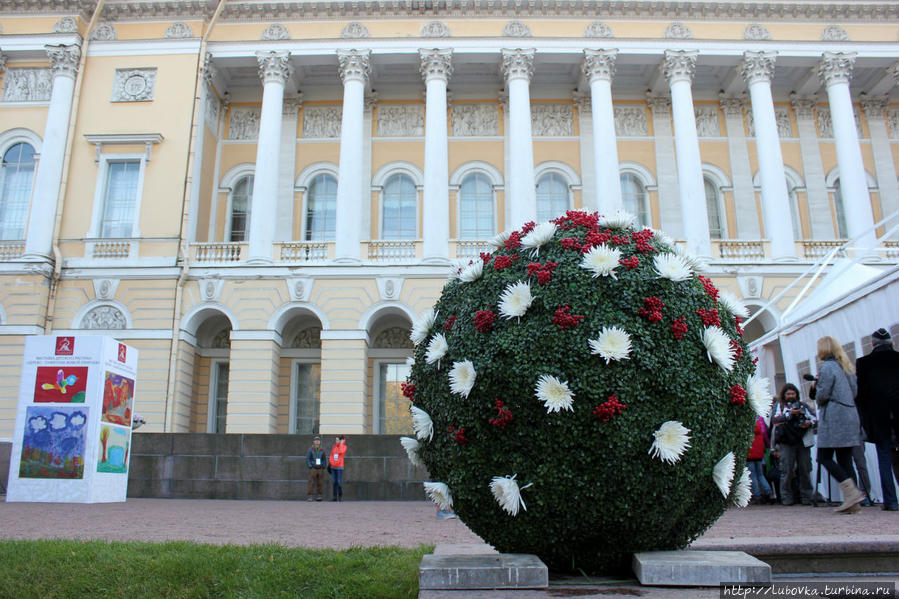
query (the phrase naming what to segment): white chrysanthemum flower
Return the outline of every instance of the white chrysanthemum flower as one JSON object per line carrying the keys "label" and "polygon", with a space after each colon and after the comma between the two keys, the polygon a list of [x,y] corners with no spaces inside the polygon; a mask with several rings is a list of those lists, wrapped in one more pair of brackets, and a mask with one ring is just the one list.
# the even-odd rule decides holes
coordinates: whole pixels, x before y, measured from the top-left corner
{"label": "white chrysanthemum flower", "polygon": [[459,275],[459,279],[463,282],[472,282],[480,278],[483,273],[484,262],[479,257],[463,269]]}
{"label": "white chrysanthemum flower", "polygon": [[552,239],[557,229],[557,224],[550,222],[545,222],[536,226],[527,234],[521,240],[522,248],[534,250],[534,253],[539,253],[539,248],[548,242]]}
{"label": "white chrysanthemum flower", "polygon": [[726,290],[723,290],[719,292],[718,300],[722,307],[734,316],[739,316],[742,318],[748,318],[750,314],[748,309],[738,297],[731,292]]}
{"label": "white chrysanthemum flower", "polygon": [[636,219],[635,215],[623,210],[616,210],[615,213],[608,216],[600,216],[598,220],[598,225],[613,228],[625,228],[631,226]]}
{"label": "white chrysanthemum flower", "polygon": [[674,250],[677,255],[681,257],[692,270],[699,273],[704,272],[708,269],[708,266],[704,260],[689,253],[683,245],[675,245]]}
{"label": "white chrysanthemum flower", "polygon": [[714,325],[705,328],[702,334],[702,340],[707,350],[709,361],[716,363],[726,372],[730,372],[733,368],[735,359],[730,344],[730,339],[726,333],[719,327]]}
{"label": "white chrysanthemum flower", "polygon": [[752,375],[747,379],[746,386],[747,395],[750,404],[758,416],[767,418],[771,405],[770,383],[768,379],[757,375]]}
{"label": "white chrysanthemum flower", "polygon": [[411,463],[416,466],[422,466],[424,465],[419,456],[418,451],[420,444],[416,439],[404,436],[400,438],[400,442],[406,452]]}
{"label": "white chrysanthemum flower", "polygon": [[513,516],[518,515],[519,507],[526,510],[526,506],[524,501],[520,494],[521,490],[525,489],[534,483],[530,483],[520,488],[515,480],[514,480],[517,475],[501,477],[493,477],[490,486],[491,491],[502,509]]}
{"label": "white chrysanthemum flower", "polygon": [[505,242],[509,239],[511,232],[509,231],[505,231],[496,235],[488,241],[488,245],[496,250],[505,249]]}
{"label": "white chrysanthemum flower", "polygon": [[610,276],[615,279],[618,279],[614,271],[620,264],[621,252],[618,248],[611,248],[605,244],[601,244],[592,248],[583,256],[580,267],[593,272],[593,277],[604,276]]}
{"label": "white chrysanthemum flower", "polygon": [[410,357],[412,356],[408,357],[407,357],[405,361],[406,365],[410,366],[410,367],[414,365],[415,364],[415,360],[414,357]]}
{"label": "white chrysanthemum flower", "polygon": [[733,453],[729,452],[714,466],[712,474],[715,483],[725,498],[730,494],[730,487],[734,477],[735,471],[735,458]]}
{"label": "white chrysanthemum flower", "polygon": [[430,441],[433,436],[433,421],[427,412],[415,406],[411,407],[413,430],[416,436],[420,440],[425,440]]}
{"label": "white chrysanthemum flower", "polygon": [[629,354],[631,350],[631,340],[629,335],[624,329],[615,326],[609,327],[605,325],[596,340],[589,340],[589,344],[591,348],[591,353],[600,355],[609,364],[611,360],[616,360],[629,359]]}
{"label": "white chrysanthemum flower", "polygon": [[476,377],[476,372],[470,359],[460,362],[454,362],[452,368],[449,373],[450,389],[454,393],[467,397],[474,385]]}
{"label": "white chrysanthemum flower", "polygon": [[689,429],[685,428],[681,422],[677,421],[667,421],[660,426],[658,430],[654,433],[654,440],[650,448],[649,452],[653,458],[657,457],[664,462],[672,464],[678,461],[682,455],[690,445]]}
{"label": "white chrysanthemum flower", "polygon": [[569,389],[567,381],[563,382],[554,376],[550,375],[542,375],[538,381],[535,389],[535,393],[538,399],[543,402],[547,408],[547,413],[560,411],[562,409],[572,411],[573,395]]}
{"label": "white chrysanthemum flower", "polygon": [[439,361],[444,357],[448,350],[448,345],[445,336],[441,333],[437,333],[432,338],[428,345],[426,353],[426,363],[431,364],[438,361],[438,369],[439,367]]}
{"label": "white chrysanthemum flower", "polygon": [[415,345],[417,345],[424,341],[427,337],[430,329],[433,325],[436,319],[436,312],[432,309],[422,312],[418,319],[413,325],[410,338]]}
{"label": "white chrysanthemum flower", "polygon": [[519,280],[514,284],[508,285],[500,296],[500,300],[498,306],[500,315],[507,319],[515,317],[519,318],[523,316],[533,301],[530,285]]}
{"label": "white chrysanthemum flower", "polygon": [[739,507],[748,507],[751,497],[751,485],[750,472],[748,468],[744,467],[743,473],[737,482],[734,488],[734,503]]}
{"label": "white chrysanthemum flower", "polygon": [[447,510],[451,508],[453,502],[451,492],[449,488],[446,484],[438,482],[424,482],[424,489],[429,498],[442,510]]}
{"label": "white chrysanthemum flower", "polygon": [[660,277],[668,279],[675,282],[688,280],[692,275],[692,271],[685,259],[677,254],[668,252],[659,254],[654,257],[654,266]]}
{"label": "white chrysanthemum flower", "polygon": [[674,240],[660,229],[649,228],[653,233],[653,238],[662,244],[667,245],[669,248],[674,249],[676,244]]}
{"label": "white chrysanthemum flower", "polygon": [[451,281],[459,279],[462,271],[474,262],[469,258],[458,258],[451,261],[450,268],[448,275],[448,280]]}

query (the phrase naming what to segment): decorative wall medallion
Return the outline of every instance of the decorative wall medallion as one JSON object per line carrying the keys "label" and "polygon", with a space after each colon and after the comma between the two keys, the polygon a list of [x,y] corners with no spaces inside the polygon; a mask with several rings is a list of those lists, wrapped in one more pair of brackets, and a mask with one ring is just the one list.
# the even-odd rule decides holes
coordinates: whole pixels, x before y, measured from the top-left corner
{"label": "decorative wall medallion", "polygon": [[378,287],[380,296],[382,300],[394,300],[400,296],[404,280],[401,278],[379,278],[376,280]]}
{"label": "decorative wall medallion", "polygon": [[694,108],[696,121],[697,134],[701,137],[718,137],[721,135],[718,106],[698,106]]}
{"label": "decorative wall medallion", "polygon": [[664,33],[664,37],[667,39],[693,39],[692,31],[684,24],[676,21],[667,26]]}
{"label": "decorative wall medallion", "polygon": [[207,278],[198,281],[199,288],[203,301],[210,302],[219,300],[224,284],[224,280],[217,278]]}
{"label": "decorative wall medallion", "polygon": [[346,25],[341,32],[341,38],[368,38],[370,35],[368,28],[363,24],[356,22],[351,22]]}
{"label": "decorative wall medallion", "polygon": [[838,25],[832,24],[826,27],[822,33],[821,37],[822,41],[849,41],[849,36],[845,29]]}
{"label": "decorative wall medallion", "polygon": [[232,140],[254,140],[258,138],[261,111],[261,107],[235,107],[231,109],[229,124],[229,131],[228,138]]}
{"label": "decorative wall medallion", "polygon": [[422,26],[421,33],[422,37],[437,38],[441,38],[450,37],[450,30],[445,24],[439,21],[433,21]]}
{"label": "decorative wall medallion", "polygon": [[763,26],[757,23],[754,23],[747,26],[744,31],[744,40],[771,40],[771,33]]}
{"label": "decorative wall medallion", "polygon": [[51,70],[46,68],[7,68],[4,79],[3,102],[46,102],[50,100],[52,88]]}
{"label": "decorative wall medallion", "polygon": [[77,21],[73,16],[62,17],[62,18],[54,24],[53,33],[77,33],[78,30],[77,25]]}
{"label": "decorative wall medallion", "polygon": [[92,281],[96,298],[106,300],[114,298],[116,294],[119,283],[119,280],[115,279],[97,279]]}
{"label": "decorative wall medallion", "polygon": [[646,108],[642,105],[633,105],[631,106],[614,106],[614,113],[616,133],[619,136],[649,136]]}
{"label": "decorative wall medallion", "polygon": [[517,21],[511,21],[504,26],[502,33],[503,37],[532,37],[531,30],[524,23]]}
{"label": "decorative wall medallion", "polygon": [[574,135],[573,122],[573,112],[571,104],[531,104],[532,135],[536,137],[543,136],[570,136]]}
{"label": "decorative wall medallion", "polygon": [[314,279],[307,277],[288,277],[285,281],[292,301],[296,301],[303,302],[308,301],[314,283]]}
{"label": "decorative wall medallion", "polygon": [[157,69],[152,68],[130,69],[116,69],[111,101],[118,102],[153,101]]}
{"label": "decorative wall medallion", "polygon": [[113,25],[109,23],[102,23],[96,27],[90,38],[93,41],[112,41],[117,39],[117,33]]}
{"label": "decorative wall medallion", "polygon": [[340,107],[330,106],[306,106],[303,111],[303,125],[302,136],[305,138],[340,138],[340,132],[342,115]]}
{"label": "decorative wall medallion", "polygon": [[499,136],[499,122],[497,106],[493,104],[463,104],[453,103],[452,108],[452,136]]}
{"label": "decorative wall medallion", "polygon": [[279,23],[274,23],[266,28],[261,35],[261,39],[271,41],[291,39],[289,32],[285,26]]}
{"label": "decorative wall medallion", "polygon": [[754,276],[747,276],[743,277],[738,277],[737,281],[743,297],[750,297],[754,298],[759,296],[762,290],[762,286],[763,282],[762,277]]}
{"label": "decorative wall medallion", "polygon": [[164,33],[164,38],[174,39],[189,38],[193,37],[193,32],[191,27],[185,23],[181,22],[176,22],[169,26]]}
{"label": "decorative wall medallion", "polygon": [[127,325],[127,321],[121,311],[112,306],[99,306],[89,311],[82,319],[81,326],[82,329],[97,329],[104,330],[125,329]]}
{"label": "decorative wall medallion", "polygon": [[424,135],[424,106],[420,104],[379,104],[377,112],[377,137],[419,137]]}
{"label": "decorative wall medallion", "polygon": [[210,281],[205,284],[204,289],[204,295],[207,300],[211,300],[215,295],[215,286],[213,282]]}
{"label": "decorative wall medallion", "polygon": [[585,30],[584,37],[591,38],[610,38],[614,37],[612,29],[605,23],[598,21],[594,21],[587,26]]}

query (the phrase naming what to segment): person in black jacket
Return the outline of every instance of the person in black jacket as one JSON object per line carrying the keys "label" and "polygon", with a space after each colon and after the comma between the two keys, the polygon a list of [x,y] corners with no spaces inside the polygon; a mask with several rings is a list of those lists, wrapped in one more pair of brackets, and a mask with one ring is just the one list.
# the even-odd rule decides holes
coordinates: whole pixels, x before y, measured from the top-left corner
{"label": "person in black jacket", "polygon": [[307,491],[307,501],[322,501],[322,491],[323,487],[324,471],[328,464],[328,459],[323,448],[319,436],[315,436],[313,440],[313,444],[306,453],[306,462],[309,469],[309,477]]}
{"label": "person in black jacket", "polygon": [[890,511],[899,511],[899,503],[893,479],[894,472],[899,479],[899,404],[899,352],[893,351],[890,333],[882,328],[872,333],[873,350],[869,355],[859,358],[856,362],[858,389],[857,403],[862,416],[862,422],[868,436],[868,441],[875,444],[877,451],[879,471],[884,497],[882,509]]}

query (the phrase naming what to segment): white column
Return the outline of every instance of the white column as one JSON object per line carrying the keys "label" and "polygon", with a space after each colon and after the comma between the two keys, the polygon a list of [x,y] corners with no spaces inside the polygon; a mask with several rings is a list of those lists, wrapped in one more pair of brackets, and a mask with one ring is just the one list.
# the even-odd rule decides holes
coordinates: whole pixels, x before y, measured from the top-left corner
{"label": "white column", "polygon": [[795,258],[795,248],[792,230],[792,220],[780,142],[778,134],[771,87],[774,70],[774,52],[745,52],[741,72],[749,88],[756,140],[756,149],[760,173],[762,208],[766,236],[770,243],[772,256],[775,260]]}
{"label": "white column", "polygon": [[670,85],[681,208],[683,229],[688,251],[698,256],[707,257],[711,254],[706,202],[691,86],[697,55],[695,51],[669,51],[665,52],[663,71]]}
{"label": "white column", "polygon": [[81,56],[80,45],[47,46],[46,50],[50,59],[52,74],[52,90],[30,209],[26,234],[25,257],[40,260],[52,257],[53,234],[63,169],[68,129],[72,107],[75,79]]}
{"label": "white column", "polygon": [[658,200],[660,216],[660,228],[673,238],[678,239],[683,237],[682,215],[680,207],[680,201],[677,190],[679,189],[675,160],[674,142],[672,137],[671,106],[670,98],[662,96],[655,96],[647,94],[647,101],[652,113],[657,178]]}
{"label": "white column", "polygon": [[525,222],[537,220],[536,192],[529,93],[529,84],[533,71],[534,49],[526,50],[502,50],[503,61],[502,66],[509,96],[509,130],[507,134],[510,157],[510,172],[506,174],[509,191],[505,200],[511,204],[510,216],[511,222],[507,223],[506,229],[519,229]]}
{"label": "white column", "polygon": [[[890,146],[884,113],[889,101],[889,96],[867,97],[863,95],[861,104],[866,116],[870,133],[872,150],[879,193],[882,210],[882,217],[886,217],[899,209],[899,184]],[[893,234],[890,238],[895,239],[899,238],[899,234]],[[891,222],[888,227],[899,223]]]}
{"label": "white column", "polygon": [[[855,53],[837,53],[825,52],[818,68],[818,74],[827,91],[836,148],[840,186],[849,238],[854,238],[874,224],[870,198],[859,143],[849,85],[854,65]],[[876,244],[876,234],[872,231],[857,240],[857,244],[862,248],[873,248]]]}
{"label": "white column", "polygon": [[825,176],[815,121],[815,112],[818,100],[814,97],[803,98],[791,93],[791,102],[796,118],[806,191],[806,195],[812,239],[834,239],[834,230],[827,190]]}
{"label": "white column", "polygon": [[200,192],[202,187],[203,167],[203,159],[205,148],[205,134],[207,114],[207,104],[209,95],[214,93],[211,87],[217,71],[212,64],[212,55],[207,52],[202,69],[203,75],[199,84],[197,103],[198,107],[195,126],[195,145],[191,175],[187,230],[185,240],[189,243],[197,242],[197,231],[200,197]]}
{"label": "white column", "polygon": [[289,74],[289,52],[257,52],[260,78],[263,82],[263,96],[257,148],[252,204],[250,210],[248,263],[270,263],[272,258],[277,206],[279,165],[284,87]]}
{"label": "white column", "polygon": [[582,205],[584,209],[593,212],[598,210],[598,205],[594,151],[592,116],[592,107],[590,94],[574,91],[571,96],[577,110],[579,127],[579,155],[581,167],[582,199]]}
{"label": "white column", "polygon": [[359,261],[360,252],[359,247],[364,196],[362,183],[363,163],[363,129],[364,95],[365,84],[370,72],[370,51],[349,50],[338,51],[339,69],[344,85],[338,172],[338,181],[336,203],[337,218],[336,229],[336,261]]}
{"label": "white column", "polygon": [[420,70],[426,86],[426,112],[423,203],[423,258],[427,261],[444,261],[448,259],[449,232],[448,157],[447,112],[447,83],[452,74],[452,51],[447,49],[439,50],[419,50],[421,65]]}
{"label": "white column", "polygon": [[611,82],[615,72],[615,60],[617,56],[617,50],[589,50],[585,51],[583,71],[590,84],[591,98],[595,179],[597,210],[602,214],[611,214],[622,208],[618,155],[611,87]]}
{"label": "white column", "polygon": [[743,112],[746,99],[742,96],[727,96],[722,92],[719,96],[719,103],[725,116],[728,146],[733,186],[738,238],[755,240],[760,238],[760,230],[747,146]]}
{"label": "white column", "polygon": [[279,168],[275,238],[276,242],[294,240],[293,232],[295,219],[304,217],[294,213],[295,193],[298,116],[302,103],[302,93],[286,99],[283,102]]}

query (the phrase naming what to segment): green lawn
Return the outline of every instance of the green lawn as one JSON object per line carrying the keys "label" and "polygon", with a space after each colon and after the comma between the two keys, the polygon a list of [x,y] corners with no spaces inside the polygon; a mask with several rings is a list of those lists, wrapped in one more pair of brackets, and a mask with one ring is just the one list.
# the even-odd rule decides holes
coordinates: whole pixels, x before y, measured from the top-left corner
{"label": "green lawn", "polygon": [[432,547],[422,546],[417,549],[388,548],[355,548],[343,551],[287,548],[276,545],[238,546],[199,545],[187,542],[154,543],[52,540],[36,541],[0,541],[0,598],[23,599],[82,598],[266,598],[339,599],[416,598],[418,591],[418,565],[423,554],[432,552]]}

